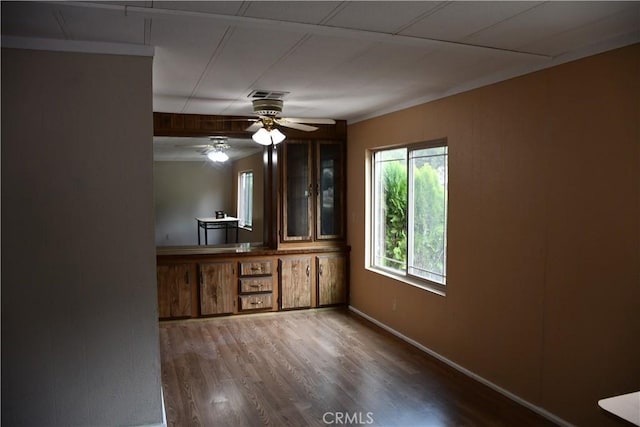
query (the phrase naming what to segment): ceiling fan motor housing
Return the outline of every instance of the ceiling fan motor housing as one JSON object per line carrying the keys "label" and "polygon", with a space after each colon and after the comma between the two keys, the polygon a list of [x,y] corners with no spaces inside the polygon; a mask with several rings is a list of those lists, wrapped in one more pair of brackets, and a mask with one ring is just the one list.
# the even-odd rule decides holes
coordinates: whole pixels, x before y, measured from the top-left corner
{"label": "ceiling fan motor housing", "polygon": [[278,115],[282,112],[283,102],[282,100],[274,99],[258,99],[252,101],[253,105],[253,109],[254,113],[260,116],[265,116],[274,117]]}

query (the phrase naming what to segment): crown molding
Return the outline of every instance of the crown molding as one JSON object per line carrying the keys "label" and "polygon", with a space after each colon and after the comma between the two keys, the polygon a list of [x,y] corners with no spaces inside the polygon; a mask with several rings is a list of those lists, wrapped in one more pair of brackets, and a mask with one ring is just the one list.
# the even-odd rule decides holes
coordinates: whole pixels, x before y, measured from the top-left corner
{"label": "crown molding", "polygon": [[71,40],[37,38],[10,36],[3,36],[1,40],[2,48],[8,48],[38,50],[68,52],[119,55],[138,56],[146,56],[153,57],[155,50],[153,46],[135,44]]}

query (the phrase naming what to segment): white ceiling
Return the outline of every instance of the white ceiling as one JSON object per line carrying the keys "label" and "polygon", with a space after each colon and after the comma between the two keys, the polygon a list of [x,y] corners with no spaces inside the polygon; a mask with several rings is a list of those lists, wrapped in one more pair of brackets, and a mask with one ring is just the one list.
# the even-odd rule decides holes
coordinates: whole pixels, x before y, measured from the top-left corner
{"label": "white ceiling", "polygon": [[264,1],[200,2],[186,1],[145,1],[141,2],[2,2],[2,46],[19,46],[24,37],[82,42],[89,49],[110,43],[109,48],[126,52],[130,47],[149,46],[155,47],[153,71],[153,111],[225,115],[252,115],[249,93],[256,89],[285,91],[283,116],[332,118],[357,121],[613,48],[640,42],[640,1],[616,2],[518,2],[324,1],[270,2]]}

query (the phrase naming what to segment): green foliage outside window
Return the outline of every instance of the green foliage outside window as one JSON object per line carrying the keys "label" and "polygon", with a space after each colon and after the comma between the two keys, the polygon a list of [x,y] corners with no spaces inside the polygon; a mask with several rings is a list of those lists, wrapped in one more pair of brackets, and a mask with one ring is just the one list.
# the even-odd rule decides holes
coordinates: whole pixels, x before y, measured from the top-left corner
{"label": "green foliage outside window", "polygon": [[[444,187],[441,182],[437,168],[442,166],[441,158],[438,164],[424,163],[419,167],[414,167],[413,174],[413,197],[414,201],[413,224],[413,266],[441,274],[444,272],[444,258],[445,218],[446,196]],[[408,177],[405,163],[397,162],[389,162],[384,167],[383,177],[384,181],[385,225],[385,258],[384,265],[392,268],[405,270],[407,265],[407,220],[408,216],[407,189]]]}
{"label": "green foliage outside window", "polygon": [[385,165],[383,175],[384,184],[385,222],[385,258],[384,265],[390,267],[403,270],[406,269],[407,242],[407,178],[406,167],[404,163],[395,162],[391,162]]}
{"label": "green foliage outside window", "polygon": [[429,163],[425,163],[419,168],[414,168],[413,176],[414,188],[414,204],[413,245],[414,250],[413,257],[413,266],[438,274],[444,274],[445,246],[445,216],[446,196],[444,188],[440,181],[438,171]]}

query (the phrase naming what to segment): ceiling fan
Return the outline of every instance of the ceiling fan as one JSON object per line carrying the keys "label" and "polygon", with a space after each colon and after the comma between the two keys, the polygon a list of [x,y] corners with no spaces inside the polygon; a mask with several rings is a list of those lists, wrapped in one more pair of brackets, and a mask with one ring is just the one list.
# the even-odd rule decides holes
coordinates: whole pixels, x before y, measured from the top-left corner
{"label": "ceiling fan", "polygon": [[211,161],[215,163],[221,163],[225,162],[229,159],[229,155],[225,152],[231,147],[228,143],[228,138],[225,136],[213,136],[209,137],[210,143],[206,144],[181,144],[175,146],[181,148],[186,147],[200,149],[199,152],[207,157]]}
{"label": "ceiling fan", "polygon": [[308,132],[318,130],[318,127],[309,124],[335,124],[335,120],[331,119],[297,118],[282,118],[277,116],[282,112],[283,102],[281,99],[273,99],[265,98],[263,99],[255,99],[252,101],[254,113],[259,117],[255,119],[250,119],[255,122],[244,130],[251,132],[255,132],[252,136],[253,140],[262,145],[275,145],[281,142],[285,139],[285,135],[279,131],[278,126],[285,127]]}
{"label": "ceiling fan", "polygon": [[210,140],[212,143],[209,148],[205,151],[207,158],[213,162],[225,162],[230,158],[226,152],[230,147],[228,143],[226,137],[211,137]]}

